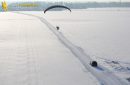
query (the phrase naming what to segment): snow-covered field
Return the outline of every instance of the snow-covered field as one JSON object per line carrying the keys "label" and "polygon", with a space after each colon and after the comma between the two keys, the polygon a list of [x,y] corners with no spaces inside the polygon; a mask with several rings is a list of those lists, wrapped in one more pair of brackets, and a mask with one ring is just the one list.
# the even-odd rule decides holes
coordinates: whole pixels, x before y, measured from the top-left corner
{"label": "snow-covered field", "polygon": [[29,16],[18,14],[8,12],[6,13],[0,13],[0,21],[1,25],[0,30],[0,85],[87,85],[85,84],[92,85],[99,85],[97,81],[83,66],[78,60],[78,59],[73,56],[71,52],[67,49],[59,42],[54,34],[42,23],[37,19]]}
{"label": "snow-covered field", "polygon": [[[104,84],[109,85],[119,85],[123,85],[122,81],[125,82],[124,85],[130,85],[129,80],[130,82],[130,56],[129,58],[130,52],[130,40],[129,35],[130,31],[129,26],[130,18],[130,9],[88,9],[86,10],[73,10],[72,13],[65,11],[56,12],[52,11],[45,14],[42,12],[22,12],[18,13],[10,12],[0,13],[0,46],[0,85],[60,85],[100,85]],[[89,60],[82,60],[86,58],[79,57],[82,55],[82,51],[88,56],[92,59],[98,61],[103,68],[97,70],[89,65]],[[56,26],[60,26],[60,31],[56,32],[58,30],[51,30]],[[80,52],[76,59],[76,53],[74,52]],[[114,80],[104,80],[110,78]],[[118,77],[122,83],[118,82]],[[78,45],[78,49],[74,47]],[[46,18],[47,22],[43,19]],[[70,46],[67,48],[68,44]],[[49,25],[53,25],[53,27]]]}
{"label": "snow-covered field", "polygon": [[70,41],[79,46],[85,49],[86,52],[90,55],[106,58],[117,60],[126,61],[130,62],[130,56],[129,58],[130,52],[130,40],[129,35],[130,31],[129,27],[130,27],[129,23],[130,21],[130,11],[74,11],[70,14],[65,12],[66,13],[49,13],[45,15],[46,20],[47,19],[49,18],[51,22],[54,26],[58,26],[61,28],[60,31],[65,34],[67,38],[69,38]]}
{"label": "snow-covered field", "polygon": [[76,10],[74,11],[70,14],[66,12],[60,13],[55,12],[55,13],[48,12],[45,16],[46,19],[50,19],[49,20],[54,26],[58,26],[60,27],[60,31],[74,44],[84,49],[85,52],[89,55],[95,60],[99,62],[104,66],[108,68],[121,78],[126,79],[130,81],[130,56],[129,58],[130,52],[130,28],[129,30],[130,24],[129,25],[130,19],[130,9],[111,9],[107,8],[109,9],[91,9],[85,10],[79,11],[81,10]]}

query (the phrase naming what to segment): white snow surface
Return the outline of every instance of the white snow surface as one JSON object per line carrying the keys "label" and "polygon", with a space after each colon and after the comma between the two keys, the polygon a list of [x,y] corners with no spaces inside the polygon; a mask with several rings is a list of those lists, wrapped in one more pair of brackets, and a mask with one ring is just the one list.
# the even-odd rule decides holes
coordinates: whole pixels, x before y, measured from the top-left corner
{"label": "white snow surface", "polygon": [[[45,14],[40,12],[26,12],[27,14],[31,14],[36,15],[41,17],[46,18],[46,20],[54,26],[59,26],[60,28],[60,32],[73,44],[81,48],[81,50],[84,50],[86,54],[90,56],[92,59],[96,60],[103,66],[104,66],[114,73],[116,75],[121,78],[130,82],[130,56],[129,58],[130,48],[129,44],[130,42],[129,36],[130,30],[129,31],[130,13],[130,9],[128,8],[102,8],[100,9],[95,9],[77,10],[73,10],[72,13],[67,12],[69,11],[56,12],[52,11]],[[118,63],[113,63],[116,62]]]}
{"label": "white snow surface", "polygon": [[39,19],[25,15],[8,12],[4,12],[6,13],[0,13],[0,24],[1,22],[0,29],[0,85],[99,85],[99,83],[96,78],[88,72],[76,57],[64,46],[60,43],[56,36],[50,31],[46,25],[42,23]]}
{"label": "white snow surface", "polygon": [[[65,85],[129,85],[130,77],[130,56],[129,58],[130,51],[130,47],[129,45],[130,41],[129,37],[130,29],[129,31],[130,13],[130,9],[123,8],[121,9],[115,8],[117,9],[98,9],[76,10],[72,10],[72,14],[68,11],[55,11],[57,12],[52,11],[45,14],[42,12],[28,12],[12,13],[8,12],[4,13],[0,13],[0,20],[1,24],[0,35],[1,35],[0,40],[0,68],[2,69],[0,72],[0,85],[20,85],[18,84],[25,85],[29,84],[32,85]],[[90,67],[89,62],[92,60],[97,60],[101,66],[97,69]],[[58,33],[56,29],[52,30],[57,26],[61,27]]]}
{"label": "white snow surface", "polygon": [[[78,46],[84,50],[86,54],[87,54],[92,58],[97,61],[102,65],[109,69],[110,70],[116,75],[122,79],[124,80],[128,80],[129,83],[130,81],[130,56],[129,58],[130,52],[130,40],[129,35],[130,31],[129,27],[130,27],[129,23],[130,21],[130,10],[129,8],[125,8],[119,9],[120,8],[113,9],[108,8],[106,9],[95,9],[79,10],[75,10],[71,13],[65,12],[59,12],[51,13],[53,12],[48,12],[48,14],[45,14],[45,18],[49,20],[49,22],[55,26],[59,26],[60,28],[60,32],[62,32],[71,42],[77,46]],[[117,63],[113,63],[113,61],[119,62]]]}
{"label": "white snow surface", "polygon": [[89,10],[89,8],[87,12],[87,10],[83,11],[73,11],[72,13],[62,12],[58,13],[56,12],[54,13],[48,12],[48,14],[45,14],[45,18],[47,19],[49,18],[51,23],[55,26],[59,26],[60,27],[60,31],[73,43],[78,46],[82,47],[89,55],[94,56],[101,57],[114,60],[120,60],[125,62],[129,62],[130,60],[130,56],[129,58],[130,52],[130,40],[129,35],[130,31],[129,27],[130,27],[129,21],[130,23],[130,11],[122,10],[123,11],[115,10]]}
{"label": "white snow surface", "polygon": [[45,15],[44,12],[26,12],[27,14],[31,14],[43,17],[44,18],[48,21],[54,26],[59,26],[60,28],[60,32],[61,32],[74,44],[78,46],[83,48],[89,55],[94,56],[110,59],[115,60],[120,60],[125,62],[129,62],[130,60],[130,56],[129,58],[130,52],[130,44],[129,46],[130,40],[129,35],[130,31],[129,27],[130,27],[129,23],[130,21],[130,8],[92,8],[94,9],[78,10],[72,10],[71,14],[69,11],[48,11]]}

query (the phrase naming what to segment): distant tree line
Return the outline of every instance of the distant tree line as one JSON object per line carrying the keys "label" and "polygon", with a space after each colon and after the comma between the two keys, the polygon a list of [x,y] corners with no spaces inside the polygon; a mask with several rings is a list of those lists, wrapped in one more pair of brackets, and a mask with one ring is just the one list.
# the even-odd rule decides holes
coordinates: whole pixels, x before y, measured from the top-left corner
{"label": "distant tree line", "polygon": [[[113,7],[130,7],[130,2],[121,2],[123,3],[117,2],[101,2],[103,3],[99,2],[101,3],[97,2],[48,2],[40,1],[42,2],[39,1],[37,2],[16,2],[8,4],[8,10],[12,11],[11,10],[17,11],[21,10],[26,11],[33,11],[31,10],[36,11],[40,11],[44,10],[48,7],[52,5],[64,5],[72,9],[81,9],[94,8],[98,8]],[[23,5],[23,6],[20,4],[26,4],[25,6]],[[32,5],[30,5],[30,4],[34,4]],[[28,4],[29,4],[28,6],[27,4]],[[1,7],[0,9],[1,11]]]}

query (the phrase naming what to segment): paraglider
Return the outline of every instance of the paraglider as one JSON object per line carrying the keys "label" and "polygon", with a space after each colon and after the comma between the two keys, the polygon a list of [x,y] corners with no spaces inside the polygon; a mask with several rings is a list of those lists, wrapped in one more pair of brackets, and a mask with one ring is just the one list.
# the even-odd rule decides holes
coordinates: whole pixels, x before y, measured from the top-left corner
{"label": "paraglider", "polygon": [[56,26],[57,30],[59,30],[61,28],[58,26]]}
{"label": "paraglider", "polygon": [[71,13],[71,9],[65,6],[59,5],[54,5],[52,6],[51,6],[44,10],[44,14],[45,13],[49,10],[55,8],[63,8],[68,9]]}

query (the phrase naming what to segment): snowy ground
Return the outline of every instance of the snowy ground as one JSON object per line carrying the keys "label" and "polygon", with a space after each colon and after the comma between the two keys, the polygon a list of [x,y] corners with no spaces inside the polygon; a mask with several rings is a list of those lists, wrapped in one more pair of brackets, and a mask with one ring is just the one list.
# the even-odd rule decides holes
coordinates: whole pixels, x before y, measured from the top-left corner
{"label": "snowy ground", "polygon": [[92,85],[99,85],[97,81],[84,67],[79,61],[79,60],[72,55],[72,53],[59,42],[54,34],[42,23],[37,19],[35,18],[24,15],[7,12],[5,13],[0,13],[0,21],[1,25],[0,30],[0,85],[87,85],[85,84]]}
{"label": "snowy ground", "polygon": [[130,40],[129,36],[130,30],[129,28],[130,26],[128,22],[130,22],[130,11],[73,11],[73,13],[69,14],[59,13],[61,15],[58,15],[58,13],[50,13],[46,14],[45,17],[49,18],[52,24],[53,22],[54,26],[60,26],[61,30],[60,31],[64,33],[69,40],[70,40],[75,44],[85,49],[88,54],[96,56],[108,58],[108,57],[112,59],[126,61],[130,61],[130,56],[129,58],[130,52]]}
{"label": "snowy ground", "polygon": [[[60,30],[71,42],[80,47],[84,49],[86,53],[90,55],[91,57],[99,62],[106,67],[113,71],[115,74],[124,79],[126,79],[130,81],[130,56],[129,58],[130,52],[130,40],[129,36],[130,30],[129,28],[130,26],[128,22],[130,22],[130,9],[90,9],[86,10],[78,11],[80,10],[74,11],[70,14],[66,12],[64,13],[56,13],[47,12],[49,13],[45,15],[46,19],[51,19],[49,20],[54,26],[58,26],[61,28]],[[118,63],[113,63],[113,61],[117,62]]]}
{"label": "snowy ground", "polygon": [[[100,83],[95,77],[95,76],[89,73],[87,69],[85,69],[81,62],[59,41],[49,28],[44,25],[46,24],[42,22],[35,17],[22,14],[8,13],[0,13],[1,30],[0,31],[0,47],[1,45],[0,52],[0,68],[2,68],[2,71],[0,71],[0,84],[5,85],[9,84],[14,85],[20,83],[21,85],[25,84],[29,84],[33,85],[37,84],[41,85],[43,84],[50,85],[54,84],[55,85],[86,85],[86,84],[91,85],[99,85]],[[130,56],[129,58],[130,50],[130,45],[129,47],[130,40],[129,35],[130,31],[129,26],[130,18],[130,9],[89,9],[85,10],[73,10],[71,14],[67,11],[57,12],[49,12],[45,14],[42,12],[20,12],[22,13],[36,15],[44,18],[50,23],[54,26],[60,26],[60,31],[70,42],[79,47],[83,49],[87,55],[88,55],[93,59],[98,61],[101,65],[110,70],[110,71],[129,84],[130,78]],[[106,78],[110,76],[107,75],[102,77]]]}
{"label": "snowy ground", "polygon": [[[45,15],[46,19],[51,19],[49,20],[54,26],[58,26],[61,28],[60,30],[71,42],[80,47],[84,49],[86,53],[90,55],[93,59],[98,61],[99,62],[104,66],[108,68],[118,76],[129,81],[130,83],[130,56],[129,58],[130,52],[130,40],[129,36],[130,31],[129,27],[130,27],[129,23],[130,21],[130,9],[87,9],[89,10],[85,10],[79,11],[81,10],[74,11],[70,14],[66,12],[64,13],[56,13],[47,12],[49,13]],[[118,63],[113,63],[116,62]]]}

